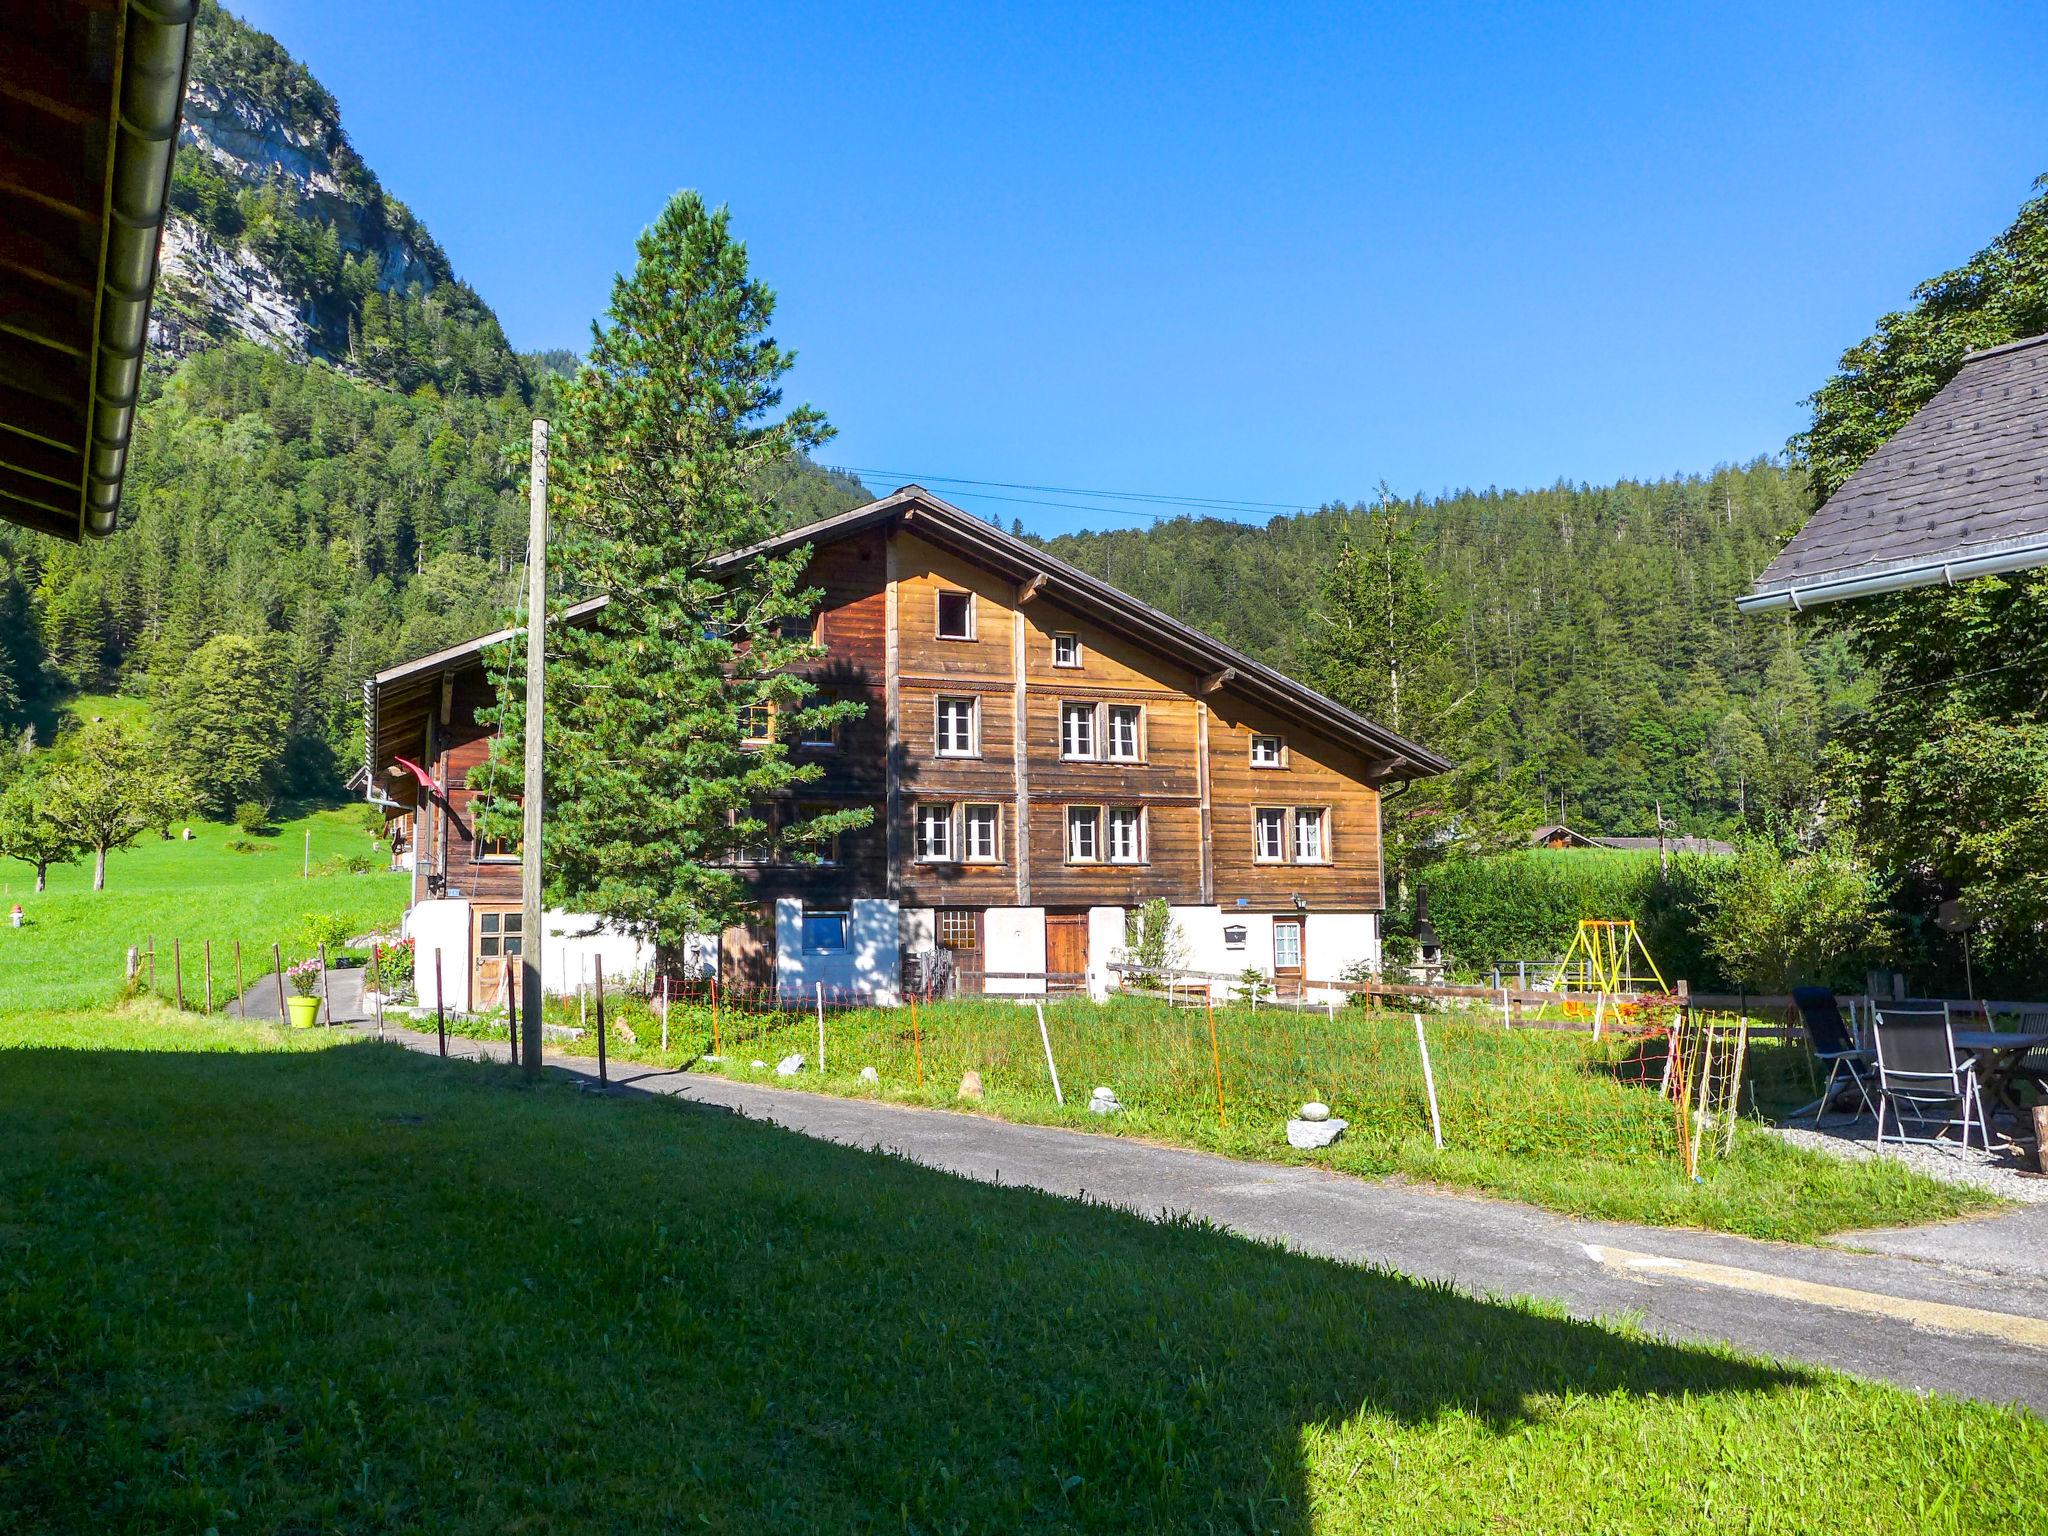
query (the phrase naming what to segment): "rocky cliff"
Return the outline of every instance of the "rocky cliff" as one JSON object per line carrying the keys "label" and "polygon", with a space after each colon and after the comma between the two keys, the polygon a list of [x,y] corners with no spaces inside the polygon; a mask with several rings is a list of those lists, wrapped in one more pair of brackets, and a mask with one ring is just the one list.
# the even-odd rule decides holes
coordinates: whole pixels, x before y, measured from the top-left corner
{"label": "rocky cliff", "polygon": [[347,140],[335,99],[274,40],[207,1],[201,11],[173,181],[172,209],[164,237],[150,343],[160,358],[175,359],[222,340],[245,337],[300,360],[322,359],[368,381],[408,390],[425,383],[469,393],[527,392],[530,385],[490,309],[454,275],[444,252],[402,202],[387,193]]}

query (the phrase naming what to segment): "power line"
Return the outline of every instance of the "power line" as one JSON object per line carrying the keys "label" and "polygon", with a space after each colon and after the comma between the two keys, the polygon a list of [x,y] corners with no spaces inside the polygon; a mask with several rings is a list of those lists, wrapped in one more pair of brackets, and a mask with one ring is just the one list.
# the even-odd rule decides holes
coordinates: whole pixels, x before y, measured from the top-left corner
{"label": "power line", "polygon": [[[1129,492],[1015,482],[999,482],[894,469],[835,465],[826,467],[844,474],[884,482],[891,480],[967,488],[947,492],[963,499],[992,501],[1101,515],[1129,517],[1161,522],[1195,513],[1208,515],[1241,514],[1248,516],[1310,513],[1316,509],[1300,504],[1150,492]],[[1108,504],[1120,501],[1183,509],[1175,513],[1152,511],[1140,506],[1119,506]],[[1048,500],[1046,496],[1080,496],[1098,499],[1092,502]],[[1039,493],[1027,496],[997,494],[1005,490]]]}

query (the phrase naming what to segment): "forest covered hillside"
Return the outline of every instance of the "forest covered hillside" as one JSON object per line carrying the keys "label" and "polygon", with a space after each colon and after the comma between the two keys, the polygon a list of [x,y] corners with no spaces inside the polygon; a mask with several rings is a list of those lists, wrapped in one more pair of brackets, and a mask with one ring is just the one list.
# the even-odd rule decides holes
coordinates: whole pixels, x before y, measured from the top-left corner
{"label": "forest covered hillside", "polygon": [[1484,490],[1328,507],[1259,524],[1182,517],[1140,528],[1069,535],[1048,541],[1050,551],[1288,671],[1315,677],[1327,577],[1341,547],[1368,541],[1375,518],[1392,517],[1415,552],[1444,655],[1416,685],[1429,691],[1405,725],[1428,743],[1439,722],[1514,780],[1524,825],[1563,820],[1593,832],[1654,835],[1659,805],[1668,825],[1683,832],[1720,833],[1797,813],[1810,802],[1818,745],[1859,699],[1856,668],[1838,638],[1736,613],[1734,600],[1808,510],[1805,476],[1774,458],[1696,476],[1523,491]]}

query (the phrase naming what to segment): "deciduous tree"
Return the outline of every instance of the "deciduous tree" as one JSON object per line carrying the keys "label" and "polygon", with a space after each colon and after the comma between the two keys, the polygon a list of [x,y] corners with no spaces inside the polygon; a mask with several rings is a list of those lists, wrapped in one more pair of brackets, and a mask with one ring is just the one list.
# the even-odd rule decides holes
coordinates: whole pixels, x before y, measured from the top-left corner
{"label": "deciduous tree", "polygon": [[191,788],[165,761],[157,744],[110,722],[91,725],[69,737],[51,753],[43,774],[44,801],[49,817],[94,856],[93,890],[104,890],[107,854],[132,845],[144,832],[164,825],[190,804]]}
{"label": "deciduous tree", "polygon": [[273,646],[240,634],[219,634],[191,654],[165,701],[163,727],[173,762],[191,786],[199,808],[224,818],[239,801],[267,799],[273,774],[283,756],[290,713],[283,669]]}
{"label": "deciduous tree", "polygon": [[39,763],[18,772],[0,794],[0,856],[28,863],[35,869],[35,890],[42,893],[46,886],[47,871],[53,866],[74,862],[86,849],[77,832],[53,815],[49,803],[49,789]]}

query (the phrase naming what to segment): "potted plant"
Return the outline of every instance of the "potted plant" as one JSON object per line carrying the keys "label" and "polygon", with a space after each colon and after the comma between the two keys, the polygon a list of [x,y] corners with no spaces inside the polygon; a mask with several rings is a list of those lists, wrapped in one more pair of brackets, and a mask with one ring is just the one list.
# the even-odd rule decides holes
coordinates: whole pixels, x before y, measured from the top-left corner
{"label": "potted plant", "polygon": [[286,1000],[290,1025],[295,1028],[310,1028],[316,1023],[321,1002],[314,992],[321,979],[321,967],[317,957],[309,957],[287,968],[286,975],[294,993]]}

